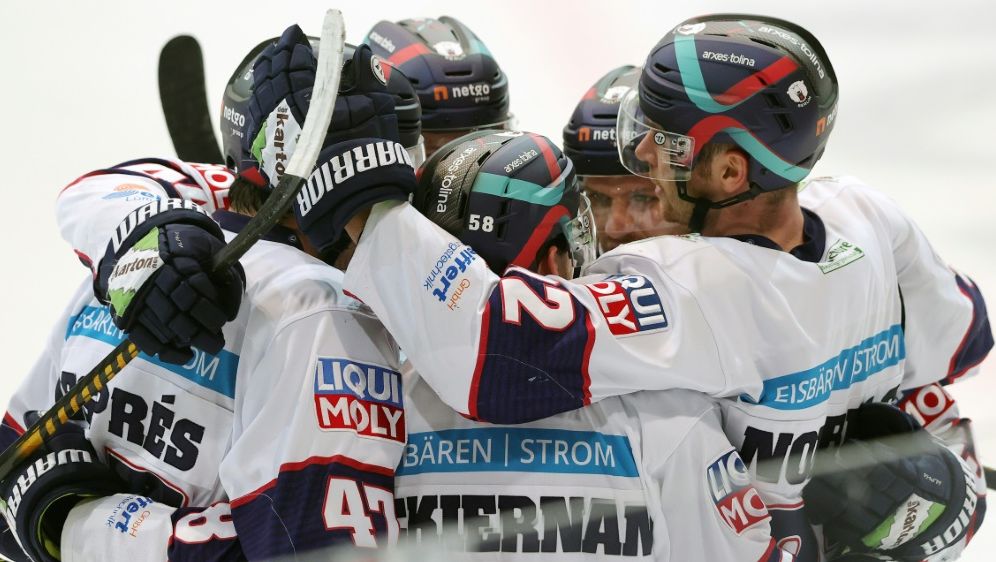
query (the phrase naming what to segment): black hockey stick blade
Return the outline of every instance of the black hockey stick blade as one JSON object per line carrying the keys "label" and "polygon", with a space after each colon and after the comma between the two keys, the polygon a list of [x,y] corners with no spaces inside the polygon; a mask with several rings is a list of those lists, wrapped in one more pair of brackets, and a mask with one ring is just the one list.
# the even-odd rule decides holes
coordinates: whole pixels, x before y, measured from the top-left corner
{"label": "black hockey stick blade", "polygon": [[179,159],[190,162],[224,164],[224,158],[219,148],[208,107],[202,52],[198,41],[190,35],[180,35],[167,42],[159,54],[158,79],[161,105],[171,140]]}
{"label": "black hockey stick blade", "polygon": [[[342,15],[338,10],[328,10],[324,19],[318,57],[318,67],[312,99],[298,143],[283,176],[265,204],[240,233],[214,256],[212,267],[216,270],[234,263],[266,232],[270,230],[287,212],[295,197],[314,167],[330,123],[342,72],[345,36]],[[4,478],[17,466],[49,439],[131,361],[139,354],[136,346],[126,338],[92,370],[79,381],[12,444],[0,454],[0,479]],[[3,498],[0,498],[0,508],[4,507]]]}

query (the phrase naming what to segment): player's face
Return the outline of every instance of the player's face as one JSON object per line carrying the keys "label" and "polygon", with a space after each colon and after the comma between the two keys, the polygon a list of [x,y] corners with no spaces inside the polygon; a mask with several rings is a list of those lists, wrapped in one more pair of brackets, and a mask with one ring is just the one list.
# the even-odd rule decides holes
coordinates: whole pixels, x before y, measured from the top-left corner
{"label": "player's face", "polygon": [[632,175],[623,176],[591,176],[584,178],[583,183],[586,194],[591,202],[599,247],[602,252],[611,250],[621,244],[659,235],[685,233],[687,229],[664,219],[662,202],[657,188],[651,180]]}
{"label": "player's face", "polygon": [[[636,148],[635,153],[638,159],[646,163],[650,168],[651,182],[658,187],[657,192],[659,196],[661,208],[661,216],[664,220],[677,225],[688,225],[691,219],[694,205],[679,198],[677,188],[677,184],[674,180],[674,169],[668,161],[662,161],[662,154],[653,143],[652,134],[645,135]],[[689,182],[689,192],[691,192],[691,185],[694,179]]]}

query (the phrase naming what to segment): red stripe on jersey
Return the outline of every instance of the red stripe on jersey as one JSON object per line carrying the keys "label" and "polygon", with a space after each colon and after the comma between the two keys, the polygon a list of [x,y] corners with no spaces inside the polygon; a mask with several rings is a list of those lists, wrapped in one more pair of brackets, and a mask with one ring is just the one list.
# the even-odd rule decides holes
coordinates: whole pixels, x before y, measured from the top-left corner
{"label": "red stripe on jersey", "polygon": [[978,361],[966,366],[959,371],[955,372],[958,360],[961,356],[973,332],[976,320],[976,312],[974,300],[965,287],[958,283],[959,290],[970,302],[972,306],[972,316],[965,333],[955,353],[953,354],[949,363],[949,371],[948,375],[945,379],[944,384],[949,384],[963,376],[970,370],[982,362],[987,355],[980,357]]}
{"label": "red stripe on jersey", "polygon": [[766,551],[758,558],[758,562],[767,562],[777,560],[781,557],[773,557],[773,554],[776,547],[776,543],[774,538],[770,538]]}
{"label": "red stripe on jersey", "polygon": [[477,406],[480,380],[484,365],[485,358],[487,351],[491,306],[489,302],[485,307],[481,323],[481,334],[479,339],[478,354],[469,392],[468,405],[468,409],[469,419],[477,420],[478,410]]}
{"label": "red stripe on jersey", "polygon": [[797,64],[788,56],[784,56],[770,65],[735,84],[725,92],[715,97],[715,101],[724,105],[732,105],[740,102],[750,97],[770,84],[777,82],[798,68]]}
{"label": "red stripe on jersey", "polygon": [[107,170],[96,170],[98,171],[93,171],[78,177],[59,191],[60,195],[70,188],[76,185],[85,179],[95,176],[101,175],[105,175],[109,173]]}
{"label": "red stripe on jersey", "polygon": [[796,510],[801,508],[805,505],[803,501],[799,501],[799,502],[791,504],[781,504],[767,505],[768,510]]}
{"label": "red stripe on jersey", "polygon": [[590,405],[591,401],[589,365],[591,355],[595,339],[595,329],[591,320],[592,316],[590,313],[585,316],[587,335],[587,340],[585,346],[581,370],[583,379],[582,388],[584,405]]}
{"label": "red stripe on jersey", "polygon": [[3,423],[12,428],[19,436],[24,434],[25,430],[13,417],[8,411],[3,418]]}
{"label": "red stripe on jersey", "polygon": [[175,491],[183,497],[181,505],[173,507],[185,507],[189,505],[190,501],[189,497],[183,488],[173,483],[158,473],[148,468],[136,464],[128,460],[118,452],[108,447],[105,447],[105,452],[133,470],[137,472],[145,472],[150,474],[162,482],[164,486],[169,488]]}
{"label": "red stripe on jersey", "polygon": [[[283,464],[278,468],[279,473],[299,471],[309,466],[318,465],[341,464],[362,471],[375,473],[390,477],[394,477],[394,469],[365,463],[343,455],[334,455],[326,457],[314,456],[301,461]],[[276,485],[278,478],[274,478],[265,484],[250,492],[232,500],[230,503],[233,509],[249,502]]]}

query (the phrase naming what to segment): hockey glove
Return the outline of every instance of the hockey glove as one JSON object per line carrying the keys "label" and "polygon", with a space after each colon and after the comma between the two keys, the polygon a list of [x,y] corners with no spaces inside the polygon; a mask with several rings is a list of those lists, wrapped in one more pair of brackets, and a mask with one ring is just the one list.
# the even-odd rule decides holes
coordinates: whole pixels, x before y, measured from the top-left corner
{"label": "hockey glove", "polygon": [[60,544],[62,529],[69,511],[78,503],[85,499],[110,495],[124,491],[127,487],[108,467],[100,462],[93,447],[85,437],[82,428],[72,422],[63,426],[55,436],[46,442],[27,460],[12,471],[0,484],[4,518],[24,551],[35,562],[60,560]]}
{"label": "hockey glove", "polygon": [[[344,67],[330,127],[314,171],[297,197],[295,212],[300,227],[311,243],[323,253],[336,250],[347,222],[358,212],[383,200],[406,200],[414,188],[414,173],[411,160],[400,140],[393,96],[387,91],[386,80],[381,62],[366,45],[359,45]],[[277,184],[294,149],[308,108],[316,70],[316,59],[307,38],[297,26],[290,26],[276,43],[265,49],[254,67],[254,86],[249,110],[247,136],[242,147],[249,157],[259,163],[259,171],[272,187]]]}
{"label": "hockey glove", "polygon": [[859,408],[850,423],[851,434],[843,447],[817,452],[815,475],[803,492],[808,517],[813,523],[822,525],[828,538],[843,544],[857,552],[879,552],[899,561],[919,561],[960,540],[968,530],[968,520],[975,512],[976,500],[971,478],[961,461],[901,410],[886,404],[867,404]]}
{"label": "hockey glove", "polygon": [[239,263],[215,274],[210,271],[212,257],[225,245],[221,228],[193,203],[177,200],[166,200],[151,203],[134,211],[118,228],[100,262],[95,280],[95,293],[102,302],[109,305],[115,324],[126,333],[141,351],[171,363],[184,364],[193,357],[193,346],[212,355],[218,353],[224,345],[223,325],[237,316],[245,282],[243,271]]}

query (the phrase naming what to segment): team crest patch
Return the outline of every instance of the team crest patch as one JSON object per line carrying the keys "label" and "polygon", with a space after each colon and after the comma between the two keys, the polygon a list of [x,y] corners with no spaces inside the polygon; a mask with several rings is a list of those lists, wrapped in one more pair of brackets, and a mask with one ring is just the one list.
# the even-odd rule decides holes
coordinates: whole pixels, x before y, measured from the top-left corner
{"label": "team crest patch", "polygon": [[858,247],[849,242],[839,239],[829,248],[825,260],[816,264],[824,274],[827,274],[841,268],[864,257],[864,252]]}
{"label": "team crest patch", "polygon": [[738,535],[750,528],[770,518],[766,505],[752,485],[747,469],[736,450],[731,450],[706,468],[707,483],[711,497],[722,520]]}
{"label": "team crest patch", "polygon": [[362,436],[389,440],[404,444],[406,437],[401,379],[400,373],[384,367],[355,362],[347,359],[319,357],[316,364],[314,396],[317,421],[320,429],[326,431],[352,431]]}
{"label": "team crest patch", "polygon": [[664,330],[669,324],[660,297],[650,280],[640,275],[617,275],[608,277],[605,281],[585,285],[594,297],[600,311],[613,335],[620,336]]}

